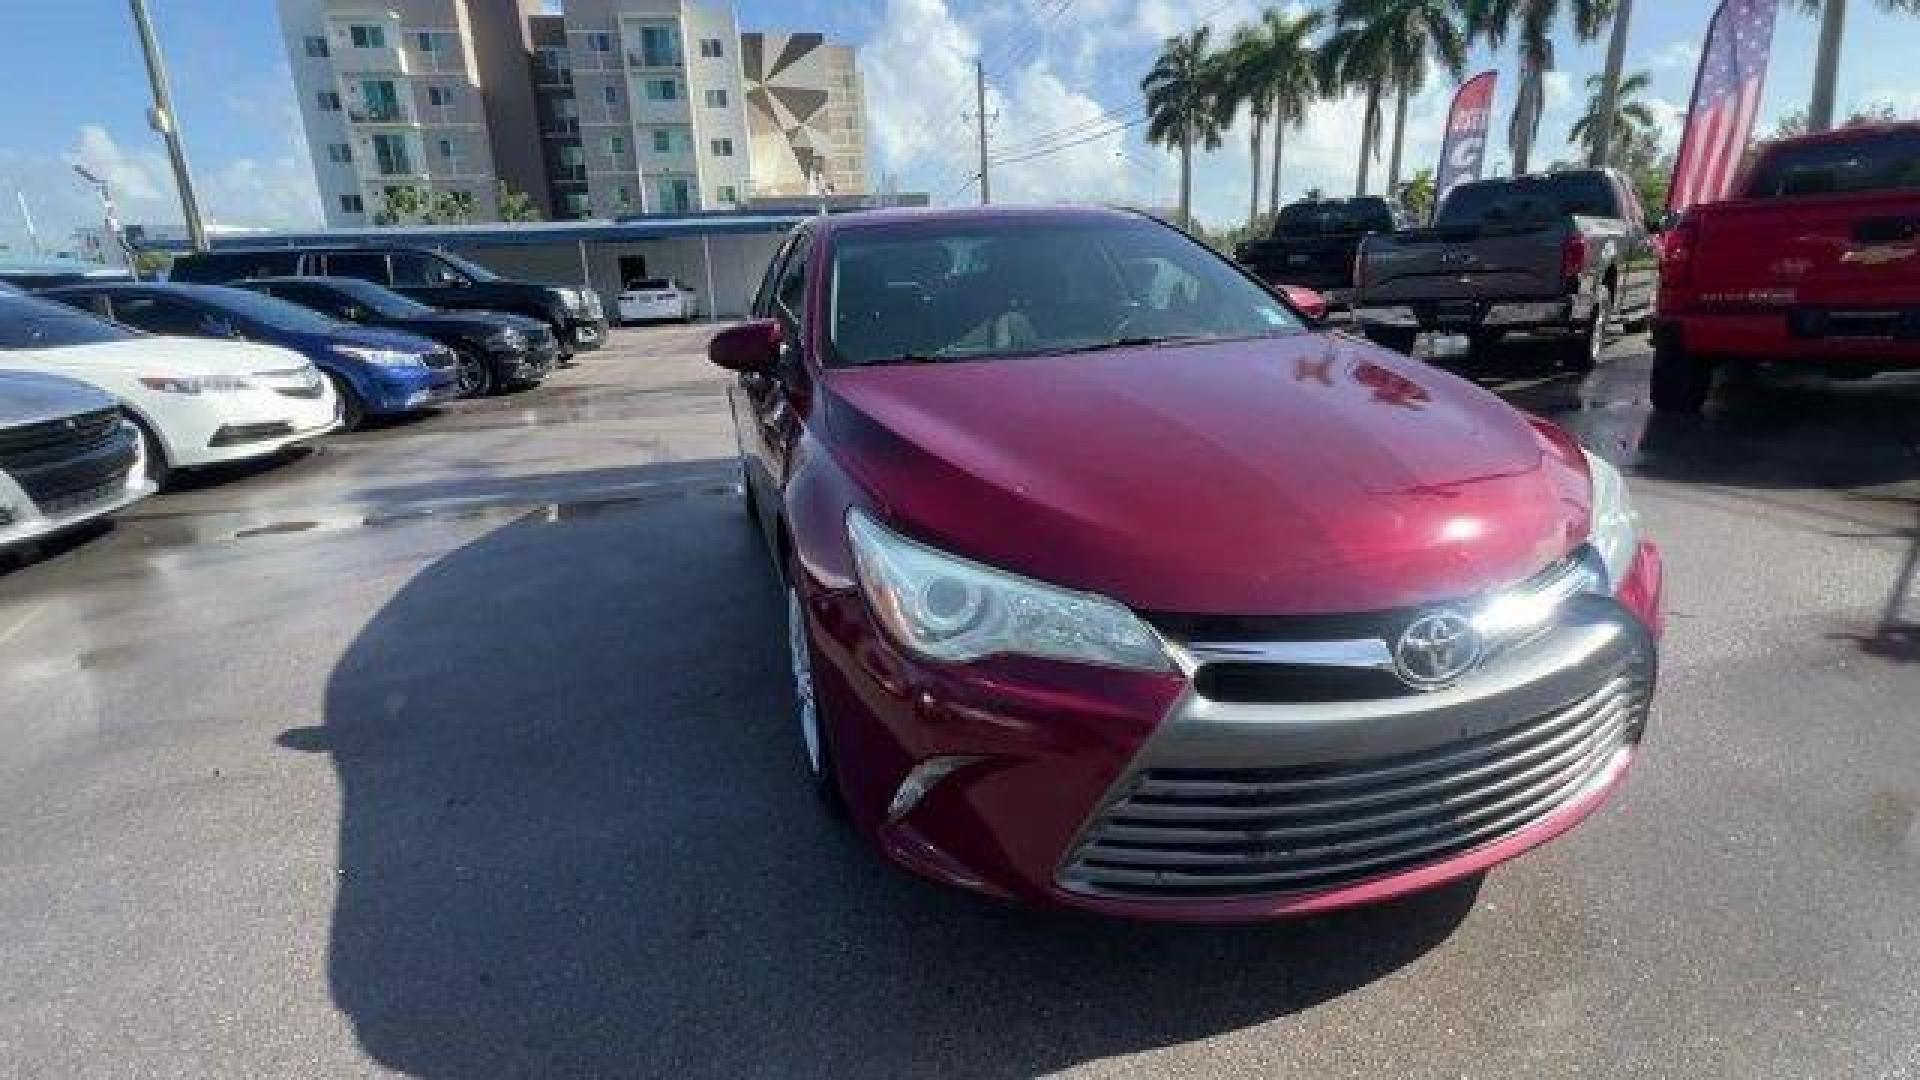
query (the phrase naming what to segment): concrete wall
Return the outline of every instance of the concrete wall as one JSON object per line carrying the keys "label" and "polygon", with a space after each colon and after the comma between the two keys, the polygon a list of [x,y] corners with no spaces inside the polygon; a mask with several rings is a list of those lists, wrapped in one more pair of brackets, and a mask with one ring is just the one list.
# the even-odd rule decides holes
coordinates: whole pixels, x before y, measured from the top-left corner
{"label": "concrete wall", "polygon": [[718,235],[707,239],[712,258],[711,293],[700,237],[626,243],[587,243],[584,269],[579,244],[572,243],[526,246],[447,245],[451,248],[504,275],[565,285],[588,285],[599,291],[610,308],[623,283],[619,279],[620,256],[643,255],[648,276],[677,278],[700,295],[704,315],[726,319],[744,317],[768,264],[786,233]]}

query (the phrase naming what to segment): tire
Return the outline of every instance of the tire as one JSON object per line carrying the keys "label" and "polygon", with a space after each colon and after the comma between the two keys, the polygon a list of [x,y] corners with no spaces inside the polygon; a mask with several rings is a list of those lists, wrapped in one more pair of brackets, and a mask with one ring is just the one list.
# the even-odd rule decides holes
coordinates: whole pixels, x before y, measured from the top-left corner
{"label": "tire", "polygon": [[1713,363],[1690,356],[1678,343],[1656,341],[1650,380],[1651,398],[1655,411],[1670,414],[1698,414],[1710,395],[1715,372]]}
{"label": "tire", "polygon": [[836,777],[829,727],[821,713],[814,689],[812,652],[803,605],[790,573],[786,588],[787,622],[790,668],[793,680],[796,719],[800,727],[802,761],[808,781],[816,796],[830,809],[838,813],[844,805]]}
{"label": "tire", "polygon": [[456,348],[457,379],[460,391],[459,396],[464,399],[487,397],[495,391],[494,375],[489,361],[484,355],[468,347]]}
{"label": "tire", "polygon": [[127,416],[134,427],[138,441],[141,466],[146,477],[159,489],[165,489],[172,477],[174,471],[167,461],[164,447],[144,420],[129,412]]}
{"label": "tire", "polygon": [[1364,335],[1374,343],[1391,351],[1411,357],[1419,331],[1394,328],[1367,328]]}
{"label": "tire", "polygon": [[366,416],[364,402],[355,390],[340,376],[329,373],[327,377],[332,384],[340,403],[340,431],[351,432],[360,427]]}
{"label": "tire", "polygon": [[1611,322],[1613,295],[1610,287],[1602,283],[1594,299],[1592,313],[1587,324],[1567,345],[1564,367],[1576,372],[1590,372],[1598,366],[1604,354]]}

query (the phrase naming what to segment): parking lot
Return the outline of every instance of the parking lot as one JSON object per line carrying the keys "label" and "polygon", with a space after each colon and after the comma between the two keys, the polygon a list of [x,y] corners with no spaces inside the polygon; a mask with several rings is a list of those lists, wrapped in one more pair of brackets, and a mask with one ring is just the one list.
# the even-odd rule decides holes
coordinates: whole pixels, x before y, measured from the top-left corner
{"label": "parking lot", "polygon": [[740,507],[722,376],[702,358],[703,328],[630,329],[538,389],[334,438],[279,465],[199,477],[0,579],[0,1076],[423,1075],[1216,1076],[1920,1076],[1920,713],[1920,380],[1734,385],[1703,420],[1649,420],[1644,339],[1623,340],[1593,377],[1560,375],[1522,349],[1468,370],[1517,404],[1557,419],[1623,467],[1668,563],[1669,640],[1647,749],[1619,800],[1564,839],[1469,883],[1368,910],[1287,923],[1209,929],[1140,925],[1005,907],[897,873],[815,807],[790,725],[780,594]]}

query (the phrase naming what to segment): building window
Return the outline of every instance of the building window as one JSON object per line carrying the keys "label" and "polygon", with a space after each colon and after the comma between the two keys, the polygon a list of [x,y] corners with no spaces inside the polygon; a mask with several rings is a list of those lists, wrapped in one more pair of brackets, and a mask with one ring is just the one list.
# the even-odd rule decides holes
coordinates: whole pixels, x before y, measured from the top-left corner
{"label": "building window", "polygon": [[672,153],[672,139],[670,130],[665,129],[655,129],[652,133],[653,148],[656,153]]}
{"label": "building window", "polygon": [[416,45],[419,52],[428,53],[435,51],[434,34],[423,31],[416,33]]}
{"label": "building window", "polygon": [[646,95],[649,100],[662,101],[674,101],[680,98],[678,80],[669,78],[648,80],[645,84]]}
{"label": "building window", "polygon": [[428,101],[431,106],[442,107],[451,104],[452,94],[451,87],[437,86],[428,86]]}
{"label": "building window", "polygon": [[361,97],[365,107],[361,113],[352,117],[356,122],[397,123],[405,119],[402,112],[396,84],[390,80],[369,80],[361,81]]}
{"label": "building window", "polygon": [[733,144],[731,138],[715,138],[710,141],[710,150],[713,155],[719,157],[729,157],[733,155]]}
{"label": "building window", "polygon": [[627,208],[631,206],[631,194],[629,188],[624,185],[616,186],[615,193],[615,201],[622,208]]}
{"label": "building window", "polygon": [[734,205],[738,203],[737,190],[733,185],[720,185],[716,191],[717,200],[724,204]]}
{"label": "building window", "polygon": [[364,205],[361,195],[353,193],[339,195],[339,205],[343,213],[353,215],[359,215],[364,213]]}
{"label": "building window", "polygon": [[611,52],[613,47],[612,36],[605,33],[596,33],[587,35],[588,46],[591,51],[601,53]]}
{"label": "building window", "polygon": [[679,33],[676,27],[669,25],[649,25],[641,27],[641,50],[639,60],[640,66],[653,67],[664,67],[681,66],[682,61]]}
{"label": "building window", "polygon": [[305,53],[308,57],[323,58],[330,56],[329,44],[324,36],[306,36],[304,40]]}
{"label": "building window", "polygon": [[586,216],[588,212],[588,197],[585,192],[571,191],[562,194],[563,209],[568,216],[577,218]]}
{"label": "building window", "polygon": [[385,48],[384,28],[379,26],[361,25],[352,25],[350,29],[350,35],[353,48],[374,49]]}
{"label": "building window", "polygon": [[318,106],[321,111],[338,111],[342,108],[339,95],[336,91],[321,91],[316,95]]}
{"label": "building window", "polygon": [[626,144],[624,138],[619,135],[610,135],[607,139],[606,146],[609,154],[616,157],[626,154]]}
{"label": "building window", "polygon": [[438,142],[438,150],[442,158],[450,160],[454,157],[455,152],[453,142],[449,139],[441,138]]}
{"label": "building window", "polygon": [[723,56],[723,45],[720,39],[707,38],[700,41],[700,48],[701,56],[707,58],[718,58]]}
{"label": "building window", "polygon": [[726,88],[708,88],[705,92],[705,102],[708,107],[717,108],[726,108],[728,104]]}
{"label": "building window", "polygon": [[414,172],[408,153],[404,136],[386,133],[378,133],[373,136],[373,143],[379,170],[382,175],[407,175]]}
{"label": "building window", "polygon": [[352,159],[351,148],[349,144],[343,143],[333,143],[328,145],[327,150],[329,160],[335,163],[350,163]]}
{"label": "building window", "polygon": [[602,88],[604,103],[610,106],[618,104],[619,98],[618,88],[612,85],[607,85]]}

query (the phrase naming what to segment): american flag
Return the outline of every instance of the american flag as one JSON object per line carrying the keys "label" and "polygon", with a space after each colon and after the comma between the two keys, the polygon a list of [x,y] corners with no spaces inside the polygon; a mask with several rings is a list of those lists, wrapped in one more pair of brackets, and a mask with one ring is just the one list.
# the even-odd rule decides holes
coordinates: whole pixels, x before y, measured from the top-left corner
{"label": "american flag", "polygon": [[1724,200],[1732,187],[1756,118],[1768,65],[1778,0],[1723,0],[1713,19],[1699,69],[1668,198],[1668,210],[1677,212],[1695,204]]}

